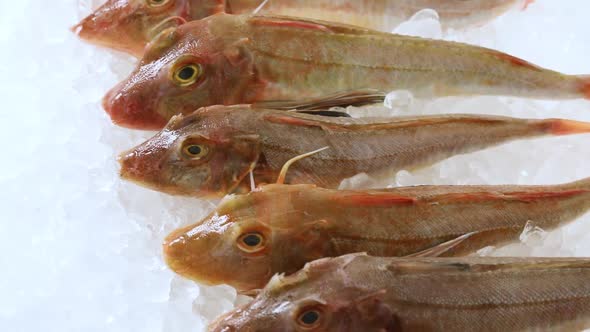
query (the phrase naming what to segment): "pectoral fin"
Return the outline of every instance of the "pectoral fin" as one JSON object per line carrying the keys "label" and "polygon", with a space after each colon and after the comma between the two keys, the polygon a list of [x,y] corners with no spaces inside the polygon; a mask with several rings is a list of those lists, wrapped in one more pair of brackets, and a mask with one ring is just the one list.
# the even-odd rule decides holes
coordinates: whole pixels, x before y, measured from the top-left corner
{"label": "pectoral fin", "polygon": [[475,235],[481,232],[471,232],[435,246],[419,252],[405,256],[407,258],[432,257],[437,257],[443,254],[461,243]]}
{"label": "pectoral fin", "polygon": [[379,103],[384,101],[386,94],[377,90],[369,89],[359,90],[343,92],[305,100],[305,99],[294,101],[271,101],[261,102],[254,104],[255,107],[284,110],[291,110],[295,109],[300,110],[317,110],[328,109],[332,107],[360,106]]}

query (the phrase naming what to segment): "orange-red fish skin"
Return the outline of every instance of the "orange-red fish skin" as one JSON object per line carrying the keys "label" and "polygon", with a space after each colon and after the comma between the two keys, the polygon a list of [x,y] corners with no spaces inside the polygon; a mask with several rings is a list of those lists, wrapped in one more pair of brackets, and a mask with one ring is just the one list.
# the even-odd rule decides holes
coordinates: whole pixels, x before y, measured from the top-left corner
{"label": "orange-red fish skin", "polygon": [[[152,123],[145,117],[156,114],[167,119],[176,114],[187,114],[201,107],[221,104],[225,105],[272,102],[280,107],[282,101],[291,104],[297,100],[314,100],[318,103],[347,104],[332,97],[345,91],[349,92],[375,90],[381,93],[399,89],[410,90],[417,98],[475,95],[496,95],[548,99],[576,99],[586,97],[590,90],[587,77],[564,74],[537,66],[519,58],[486,48],[440,40],[429,40],[385,33],[320,21],[285,17],[218,14],[203,20],[190,22],[153,40],[140,64],[130,76],[109,94],[119,97],[104,105],[108,112],[135,114],[136,118],[130,120],[136,128],[153,129],[164,122]],[[187,64],[187,60],[203,69],[202,75],[187,85],[178,85],[171,73]],[[132,112],[128,111],[129,104],[138,109]],[[129,124],[117,122],[125,127]]]}
{"label": "orange-red fish skin", "polygon": [[590,76],[586,76],[581,78],[581,91],[585,98],[586,99],[590,99]]}
{"label": "orange-red fish skin", "polygon": [[505,53],[494,51],[495,56],[500,59],[504,60],[517,67],[522,67],[533,70],[537,71],[541,71],[544,69],[540,67],[527,61],[522,59]]}
{"label": "orange-red fish skin", "polygon": [[558,119],[554,119],[549,121],[549,127],[550,125],[549,131],[554,135],[567,135],[579,133],[590,133],[590,124],[582,122],[573,120]]}
{"label": "orange-red fish skin", "polygon": [[399,204],[411,204],[416,202],[416,199],[412,197],[407,197],[394,194],[382,193],[384,194],[359,193],[354,195],[336,196],[334,198],[334,202],[338,204],[359,206],[370,207],[384,207]]}

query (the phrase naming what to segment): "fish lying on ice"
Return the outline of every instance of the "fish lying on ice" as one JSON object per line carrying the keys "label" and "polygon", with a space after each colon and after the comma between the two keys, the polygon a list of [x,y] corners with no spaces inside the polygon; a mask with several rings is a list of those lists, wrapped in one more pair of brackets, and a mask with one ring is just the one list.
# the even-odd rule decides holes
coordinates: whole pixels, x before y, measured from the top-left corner
{"label": "fish lying on ice", "polygon": [[253,301],[221,317],[209,327],[210,332],[332,331],[336,332],[382,332],[409,331],[413,332],[448,331],[508,332],[517,331],[580,331],[590,326],[590,258],[490,258],[479,257],[457,258],[423,258],[415,259],[371,257],[363,254],[352,254],[340,257],[319,260],[309,264],[302,270],[291,276],[275,276]]}
{"label": "fish lying on ice", "polygon": [[228,284],[243,292],[263,287],[274,273],[294,273],[308,262],[325,257],[333,257],[356,252],[366,252],[375,256],[406,256],[432,248],[467,234],[474,233],[442,254],[447,256],[468,254],[489,245],[496,245],[518,239],[528,221],[532,221],[537,226],[548,230],[568,222],[585,213],[590,207],[590,179],[561,185],[535,186],[507,185],[503,186],[421,186],[374,190],[338,190],[318,188],[312,185],[288,185],[278,184],[266,185],[248,194],[227,196],[211,214],[199,223],[181,228],[168,236],[163,247],[166,261],[172,270],[187,278],[208,284]]}
{"label": "fish lying on ice", "polygon": [[[250,191],[248,173],[252,172],[255,182],[259,184],[275,182],[283,165],[292,157],[326,146],[331,148],[304,159],[291,167],[286,182],[292,184],[314,184],[327,188],[336,188],[342,180],[363,172],[376,175],[382,172],[423,167],[461,153],[471,152],[514,140],[550,135],[565,135],[590,132],[590,123],[559,119],[531,120],[492,116],[470,115],[447,115],[412,117],[359,119],[347,117],[322,116],[257,108],[249,105],[215,106],[201,109],[190,115],[174,117],[162,131],[144,143],[122,154],[120,158],[122,177],[147,187],[171,194],[215,198],[229,193]],[[337,112],[324,112],[322,114],[343,115]]]}
{"label": "fish lying on ice", "polygon": [[261,0],[109,0],[71,29],[88,42],[130,53],[140,58],[147,43],[156,35],[167,27],[176,26],[192,20],[198,20],[222,12],[234,14],[247,14],[255,12],[313,18],[357,25],[384,31],[389,31],[400,23],[408,19],[421,9],[432,8],[438,12],[443,27],[459,28],[482,24],[508,10],[529,4],[531,0],[353,0],[270,0],[265,3]]}
{"label": "fish lying on ice", "polygon": [[501,95],[551,99],[590,98],[590,77],[567,75],[539,67],[504,53],[480,47],[453,42],[397,35],[334,23],[283,17],[218,14],[199,21],[195,21],[165,31],[152,41],[139,65],[129,77],[111,90],[103,100],[103,106],[117,125],[139,129],[161,129],[173,115],[181,113],[187,114],[203,106],[255,103],[261,107],[270,102],[274,108],[299,102],[311,108],[316,103],[348,104],[350,94],[373,89],[385,92],[400,89],[411,90],[417,97],[429,97],[463,95]]}

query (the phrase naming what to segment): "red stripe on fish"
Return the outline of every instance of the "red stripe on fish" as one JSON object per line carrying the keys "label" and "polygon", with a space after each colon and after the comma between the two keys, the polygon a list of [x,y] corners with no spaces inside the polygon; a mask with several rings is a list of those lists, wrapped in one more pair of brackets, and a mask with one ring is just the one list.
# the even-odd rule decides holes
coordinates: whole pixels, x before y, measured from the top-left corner
{"label": "red stripe on fish", "polygon": [[447,202],[452,202],[461,201],[468,202],[485,201],[489,201],[501,199],[505,199],[506,197],[500,194],[496,194],[483,192],[481,193],[466,193],[450,194],[446,194],[438,196],[434,196],[433,198],[429,199],[424,199],[427,201],[432,203]]}
{"label": "red stripe on fish", "polygon": [[297,28],[302,29],[319,31],[326,32],[333,32],[325,26],[318,24],[308,22],[298,21],[281,20],[261,17],[251,19],[251,23],[255,25],[269,26],[278,27]]}
{"label": "red stripe on fish", "polygon": [[517,200],[525,202],[532,202],[543,199],[557,199],[570,197],[590,192],[587,190],[563,190],[565,191],[547,192],[519,192],[499,193],[497,194],[481,192],[483,193],[457,194],[448,194],[440,196],[436,196],[431,199],[426,200],[433,203],[462,201],[466,203],[470,202],[493,201],[503,200],[508,201],[513,200]]}
{"label": "red stripe on fish", "polygon": [[376,194],[366,193],[361,193],[357,194],[347,194],[333,197],[332,201],[338,204],[351,205],[369,207],[385,207],[393,205],[404,204],[412,204],[416,202],[415,198],[396,195],[395,194],[381,193]]}
{"label": "red stripe on fish", "polygon": [[581,85],[580,90],[583,95],[585,99],[590,99],[590,76],[582,76],[580,79],[581,82],[580,87]]}
{"label": "red stripe on fish", "polygon": [[333,126],[328,123],[324,123],[317,121],[300,118],[288,116],[281,116],[271,115],[269,116],[265,116],[264,119],[272,123],[299,126],[313,127],[317,127],[335,129],[340,128],[337,126]]}
{"label": "red stripe on fish", "polygon": [[575,196],[582,194],[589,193],[590,191],[586,190],[581,190],[569,190],[557,192],[547,192],[525,193],[527,192],[519,193],[510,193],[509,195],[523,201],[530,202],[537,200],[544,199],[557,199],[570,197]]}
{"label": "red stripe on fish", "polygon": [[334,130],[353,130],[357,127],[361,127],[370,128],[374,130],[384,130],[398,128],[407,128],[450,123],[469,123],[496,124],[501,122],[504,120],[496,119],[481,119],[477,118],[463,119],[448,118],[438,119],[422,119],[405,121],[401,121],[393,123],[380,123],[361,125],[351,125],[337,124],[316,120],[300,118],[287,115],[280,116],[276,115],[268,115],[263,118],[267,121],[273,123],[298,126],[315,127],[319,127]]}
{"label": "red stripe on fish", "polygon": [[507,54],[501,52],[497,52],[493,51],[494,55],[498,58],[506,61],[517,67],[523,67],[537,71],[542,71],[544,70],[540,67],[535,65],[527,61],[517,57]]}

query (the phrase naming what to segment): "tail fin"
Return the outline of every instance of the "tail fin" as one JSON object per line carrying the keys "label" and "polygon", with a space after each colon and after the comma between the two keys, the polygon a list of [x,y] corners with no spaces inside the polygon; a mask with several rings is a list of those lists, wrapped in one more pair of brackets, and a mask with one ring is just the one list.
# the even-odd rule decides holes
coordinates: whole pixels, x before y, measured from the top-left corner
{"label": "tail fin", "polygon": [[590,133],[590,122],[584,122],[572,120],[560,119],[548,119],[546,120],[541,120],[543,127],[552,135],[560,136],[561,135],[569,135],[586,133]]}
{"label": "tail fin", "polygon": [[579,90],[584,98],[586,99],[590,99],[590,75],[581,75],[583,76],[579,76],[579,80],[580,84],[579,85]]}

